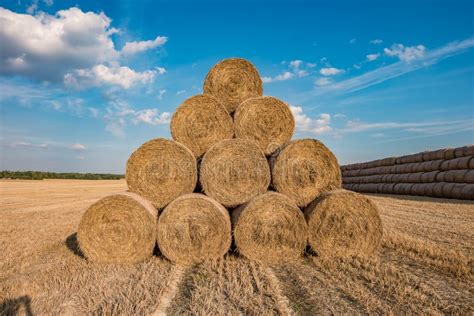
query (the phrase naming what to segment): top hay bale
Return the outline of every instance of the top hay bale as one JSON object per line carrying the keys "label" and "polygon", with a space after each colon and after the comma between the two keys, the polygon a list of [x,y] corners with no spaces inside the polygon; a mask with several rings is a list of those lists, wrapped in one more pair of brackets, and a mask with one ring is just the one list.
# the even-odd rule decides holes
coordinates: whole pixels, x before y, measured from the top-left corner
{"label": "top hay bale", "polygon": [[130,191],[134,192],[151,201],[156,208],[162,208],[179,196],[184,194],[193,192],[195,188],[197,180],[197,165],[196,160],[192,152],[182,144],[174,141],[159,138],[147,142],[142,145],[132,154],[128,160],[126,170],[126,180]]}
{"label": "top hay bale", "polygon": [[216,99],[209,95],[196,95],[185,100],[177,109],[172,117],[170,126],[173,139],[187,146],[193,153],[195,157],[199,157],[205,153],[212,145],[224,139],[228,139],[233,137],[233,125],[232,118],[221,103]]}
{"label": "top hay bale", "polygon": [[249,99],[241,103],[234,115],[235,133],[237,138],[241,138],[250,139],[256,141],[262,150],[267,155],[271,154],[284,144],[291,140],[295,126],[294,118],[288,105],[282,101],[274,97],[264,96]]}
{"label": "top hay bale", "polygon": [[292,199],[301,207],[306,206],[323,192],[341,187],[341,172],[336,158],[332,152],[319,141],[311,139],[303,139],[293,141],[284,146],[278,154],[271,157],[272,177],[272,185],[275,190],[286,195]]}
{"label": "top hay bale", "polygon": [[270,183],[270,171],[267,159],[255,142],[243,139],[230,139],[221,141],[209,149],[203,157],[200,167],[200,182],[205,193],[220,203],[227,207],[233,207],[245,203],[255,196],[266,192]]}
{"label": "top hay bale", "polygon": [[233,113],[242,102],[250,98],[263,95],[263,88],[262,81],[258,72],[254,66],[247,60],[239,58],[232,58],[223,60],[217,64],[210,70],[205,79],[203,90],[205,94],[210,94],[220,101],[225,107],[229,113]]}

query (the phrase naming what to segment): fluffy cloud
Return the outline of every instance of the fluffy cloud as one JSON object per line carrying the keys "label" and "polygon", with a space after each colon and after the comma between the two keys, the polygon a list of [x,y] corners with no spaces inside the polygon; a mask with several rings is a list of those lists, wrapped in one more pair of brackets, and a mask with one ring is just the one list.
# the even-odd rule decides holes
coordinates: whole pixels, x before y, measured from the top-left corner
{"label": "fluffy cloud", "polygon": [[[168,39],[161,35],[152,40],[147,41],[127,42],[121,51],[116,50],[111,36],[118,31],[111,26],[111,20],[104,13],[84,12],[80,8],[73,7],[68,9],[58,11],[54,16],[41,12],[34,15],[16,13],[4,8],[0,8],[0,42],[2,46],[0,53],[0,75],[20,75],[43,81],[60,81],[64,80],[68,83],[74,83],[83,79],[94,85],[107,84],[114,84],[127,88],[138,82],[145,83],[152,82],[156,73],[161,74],[165,72],[165,68],[158,68],[142,72],[137,72],[127,67],[118,67],[118,62],[122,53],[127,55],[164,45]],[[30,10],[37,11],[37,7]]]}
{"label": "fluffy cloud", "polygon": [[153,49],[160,46],[164,45],[167,42],[168,38],[164,36],[159,36],[154,40],[140,41],[126,42],[126,43],[122,49],[122,53],[126,55],[130,55],[147,50]]}
{"label": "fluffy cloud", "polygon": [[332,80],[330,78],[322,77],[317,79],[316,79],[314,83],[315,83],[316,86],[324,86],[328,85],[332,83]]}
{"label": "fluffy cloud", "polygon": [[406,47],[402,44],[394,44],[389,48],[384,48],[384,53],[388,56],[397,57],[402,61],[409,62],[416,59],[421,58],[425,55],[426,49],[423,45],[412,46],[410,47]]}
{"label": "fluffy cloud", "polygon": [[324,68],[320,69],[320,74],[326,76],[330,76],[339,74],[344,72],[344,70],[335,68],[333,67],[327,67],[329,68]]}
{"label": "fluffy cloud", "polygon": [[138,111],[133,114],[135,115],[134,122],[135,124],[139,123],[143,123],[151,125],[165,125],[169,123],[171,118],[171,113],[167,112],[162,112],[161,114],[159,113],[158,109],[147,109],[139,111]]}
{"label": "fluffy cloud", "polygon": [[317,135],[321,134],[326,133],[332,130],[330,126],[330,122],[331,118],[330,114],[324,113],[319,115],[319,118],[312,118],[306,115],[301,107],[295,106],[290,106],[290,109],[294,115],[296,126],[297,131],[304,132],[309,132]]}
{"label": "fluffy cloud", "polygon": [[162,68],[155,70],[147,70],[143,72],[137,72],[130,68],[125,66],[120,66],[117,64],[113,64],[109,66],[98,64],[89,69],[78,69],[66,74],[64,77],[64,84],[77,88],[81,88],[93,86],[112,85],[116,85],[121,87],[127,89],[139,83],[143,84],[152,83],[157,74],[161,74],[166,71]]}
{"label": "fluffy cloud", "polygon": [[380,57],[380,53],[375,53],[377,54],[368,54],[366,57],[368,61],[374,61]]}
{"label": "fluffy cloud", "polygon": [[150,125],[165,125],[169,124],[171,117],[171,113],[167,112],[161,112],[157,109],[148,109],[136,110],[130,107],[128,103],[118,99],[112,99],[106,109],[106,113],[104,117],[106,124],[106,130],[110,132],[116,136],[123,137],[125,134],[124,130],[128,123],[132,123],[136,125],[142,123]]}
{"label": "fluffy cloud", "polygon": [[375,40],[371,40],[370,43],[375,45],[382,44],[383,42],[383,40],[379,39],[373,39]]}
{"label": "fluffy cloud", "polygon": [[27,142],[16,142],[11,144],[11,147],[21,147],[32,148],[36,148],[47,149],[48,148],[48,144],[44,143],[39,144],[35,144]]}
{"label": "fluffy cloud", "polygon": [[[296,77],[299,78],[309,75],[309,71],[303,67],[304,64],[302,60],[293,60],[288,63],[289,67],[289,69],[274,77],[269,77],[267,76],[262,78],[263,83],[269,83],[279,81],[284,81],[292,79]],[[306,63],[306,67],[311,68],[315,67],[317,65],[310,63]]]}
{"label": "fluffy cloud", "polygon": [[2,26],[0,30],[0,42],[3,43],[0,52],[0,73],[9,75],[18,74],[32,77],[43,80],[60,80],[69,69],[90,67],[95,64],[117,59],[119,55],[115,48],[110,36],[117,31],[110,27],[111,20],[104,13],[82,12],[78,7],[59,11],[54,16],[43,13],[34,16],[26,14],[19,14],[0,7],[0,18]]}
{"label": "fluffy cloud", "polygon": [[82,144],[78,143],[74,143],[76,144],[72,144],[70,148],[74,150],[81,151],[85,150],[86,148],[86,146]]}

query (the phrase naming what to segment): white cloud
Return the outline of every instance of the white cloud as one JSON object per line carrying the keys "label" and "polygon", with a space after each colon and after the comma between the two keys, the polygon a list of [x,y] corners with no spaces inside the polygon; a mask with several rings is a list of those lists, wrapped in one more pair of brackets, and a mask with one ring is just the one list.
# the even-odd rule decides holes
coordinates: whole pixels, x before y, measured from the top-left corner
{"label": "white cloud", "polygon": [[296,69],[300,68],[300,67],[303,63],[303,61],[301,60],[292,60],[294,61],[290,61],[289,65],[291,65],[289,66]]}
{"label": "white cloud", "polygon": [[74,150],[81,151],[86,150],[86,146],[82,144],[78,143],[73,143],[75,144],[72,144],[70,148]]}
{"label": "white cloud", "polygon": [[383,40],[379,39],[373,39],[375,40],[371,40],[370,43],[375,45],[382,44],[383,42]]}
{"label": "white cloud", "polygon": [[318,86],[324,86],[328,85],[332,83],[332,80],[330,78],[322,77],[315,80],[315,85]]}
{"label": "white cloud", "polygon": [[[128,86],[129,82],[125,79],[116,76],[132,76],[132,80],[141,82],[150,80],[154,73],[163,74],[166,70],[160,67],[143,72],[137,72],[127,67],[120,68],[118,62],[121,55],[121,51],[116,50],[111,36],[119,31],[111,26],[111,19],[103,13],[85,12],[76,7],[58,11],[54,16],[40,11],[35,15],[17,13],[0,7],[0,42],[3,46],[0,50],[0,75],[19,75],[43,81],[63,81],[65,76],[81,73],[87,77],[95,72],[106,77],[104,80],[122,86]],[[168,39],[163,36],[159,36],[153,40],[145,41],[127,42],[122,50],[124,54],[131,54],[164,45]],[[34,1],[29,12],[34,13],[37,9],[38,1]],[[51,5],[54,1],[44,0],[46,5]]]}
{"label": "white cloud", "polygon": [[167,91],[168,90],[163,89],[159,90],[159,92],[157,98],[158,100],[162,100],[164,96]]}
{"label": "white cloud", "polygon": [[366,55],[366,57],[368,61],[374,61],[380,57],[380,53],[376,53],[374,54],[370,54]]}
{"label": "white cloud", "polygon": [[161,75],[166,73],[166,69],[162,67],[157,67],[155,68],[159,75]]}
{"label": "white cloud", "polygon": [[157,36],[154,40],[126,42],[124,46],[121,51],[123,54],[127,55],[131,55],[148,50],[156,48],[162,46],[167,42],[168,38],[164,36]]}
{"label": "white cloud", "polygon": [[290,79],[294,77],[294,74],[288,71],[286,71],[274,77],[263,77],[262,80],[265,83],[269,83],[277,81],[285,81]]}
{"label": "white cloud", "polygon": [[30,6],[28,6],[26,10],[28,14],[33,14],[37,12],[38,8],[38,0],[33,0]]}
{"label": "white cloud", "polygon": [[35,144],[28,142],[16,142],[11,144],[11,147],[21,147],[32,148],[36,148],[47,149],[48,148],[48,144],[45,143]]}
{"label": "white cloud", "polygon": [[300,102],[304,101],[315,96],[331,92],[352,92],[361,90],[380,83],[390,79],[398,77],[403,75],[434,64],[442,60],[466,51],[474,47],[474,38],[467,38],[469,39],[449,43],[439,48],[426,52],[422,57],[415,59],[409,63],[402,61],[397,62],[387,66],[383,66],[372,71],[367,72],[361,75],[328,85],[310,93],[301,99]]}
{"label": "white cloud", "polygon": [[150,125],[165,125],[169,124],[171,117],[171,113],[167,112],[161,112],[157,109],[148,109],[136,110],[130,107],[128,103],[115,98],[110,101],[106,109],[106,113],[104,117],[106,124],[106,130],[117,136],[121,137],[125,136],[125,128],[130,122],[136,125],[142,123]]}
{"label": "white cloud", "polygon": [[[304,62],[301,60],[293,60],[288,63],[288,67],[289,69],[274,77],[266,76],[261,78],[264,83],[269,83],[279,81],[284,81],[292,79],[296,77],[299,78],[304,77],[309,75],[311,73],[306,69],[304,69]],[[311,68],[315,67],[317,65],[310,63],[306,63],[306,67]],[[282,64],[286,64],[286,61],[283,61]]]}
{"label": "white cloud", "polygon": [[320,69],[320,74],[326,76],[330,76],[339,74],[344,72],[344,70],[335,68],[333,67],[327,67],[329,68],[324,68]]}
{"label": "white cloud", "polygon": [[88,69],[78,69],[66,74],[64,77],[64,84],[77,88],[81,88],[93,86],[112,85],[116,85],[126,89],[128,89],[134,85],[139,84],[145,84],[152,83],[157,73],[163,73],[163,70],[148,70],[141,72],[137,72],[130,68],[125,66],[120,66],[117,64],[113,64],[109,66],[101,64]]}
{"label": "white cloud", "polygon": [[317,135],[321,134],[326,133],[332,130],[330,123],[331,117],[329,114],[325,113],[319,115],[319,118],[312,118],[306,115],[301,107],[295,106],[290,106],[290,110],[291,110],[295,118],[296,130],[300,132],[309,132]]}
{"label": "white cloud", "polygon": [[0,74],[12,75],[16,74],[28,76],[43,80],[60,80],[66,72],[76,68],[85,68],[100,63],[117,59],[119,55],[115,49],[111,36],[117,30],[110,27],[111,20],[103,13],[84,12],[74,7],[66,10],[60,10],[54,16],[42,12],[35,16],[24,14],[19,14],[0,7],[0,19],[2,23],[0,30],[0,41],[2,45],[0,52]]}
{"label": "white cloud", "polygon": [[186,93],[186,90],[180,90],[176,92],[176,95],[180,95]]}
{"label": "white cloud", "polygon": [[459,124],[472,123],[470,120],[441,121],[415,122],[375,122],[371,123],[363,122],[356,120],[348,120],[343,131],[348,132],[361,132],[371,130],[403,129],[403,130],[411,132],[423,132],[431,130],[434,128],[437,130],[441,127],[450,126],[455,126]]}
{"label": "white cloud", "polygon": [[384,48],[384,53],[388,56],[397,57],[402,61],[409,62],[413,60],[421,58],[425,55],[426,49],[423,45],[412,46],[410,47],[406,47],[402,44],[394,44],[389,48]]}
{"label": "white cloud", "polygon": [[351,44],[355,44],[357,40],[358,39],[354,38],[350,40],[349,43]]}
{"label": "white cloud", "polygon": [[169,124],[171,117],[171,113],[167,112],[165,112],[159,113],[158,109],[147,109],[135,112],[135,116],[134,121],[135,124],[140,123],[145,123],[151,125],[164,125]]}

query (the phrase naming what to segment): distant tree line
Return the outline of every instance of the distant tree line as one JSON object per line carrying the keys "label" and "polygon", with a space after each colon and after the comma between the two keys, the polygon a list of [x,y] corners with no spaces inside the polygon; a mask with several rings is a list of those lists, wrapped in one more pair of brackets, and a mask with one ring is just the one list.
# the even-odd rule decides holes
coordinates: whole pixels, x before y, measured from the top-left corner
{"label": "distant tree line", "polygon": [[88,173],[59,173],[53,172],[31,171],[11,171],[5,170],[0,172],[0,178],[9,179],[19,179],[32,180],[55,179],[71,179],[94,180],[115,180],[124,178],[124,175],[116,174],[110,174]]}

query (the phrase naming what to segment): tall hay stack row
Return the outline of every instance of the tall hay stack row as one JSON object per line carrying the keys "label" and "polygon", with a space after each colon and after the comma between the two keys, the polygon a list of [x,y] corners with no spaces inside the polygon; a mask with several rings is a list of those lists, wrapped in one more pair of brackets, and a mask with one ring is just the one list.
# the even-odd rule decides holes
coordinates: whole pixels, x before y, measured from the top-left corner
{"label": "tall hay stack row", "polygon": [[414,195],[421,196],[474,200],[474,145],[455,148],[442,149],[397,157],[393,157],[366,162],[342,166],[343,184],[344,188],[357,192]]}
{"label": "tall hay stack row", "polygon": [[243,59],[234,58],[221,61],[210,70],[204,81],[204,94],[191,97],[183,102],[172,116],[170,129],[173,140],[158,138],[141,145],[128,159],[126,171],[126,179],[130,193],[106,197],[93,205],[87,210],[79,226],[78,237],[79,245],[88,259],[95,262],[133,263],[142,261],[153,255],[153,246],[157,244],[161,254],[173,262],[187,264],[221,258],[230,250],[233,239],[237,252],[251,260],[276,262],[292,260],[303,255],[308,244],[321,256],[369,255],[376,250],[382,232],[382,228],[377,208],[361,195],[341,189],[341,171],[336,158],[330,150],[319,141],[311,139],[291,140],[295,127],[294,118],[287,103],[273,97],[263,95],[263,85],[259,73],[251,63]]}

